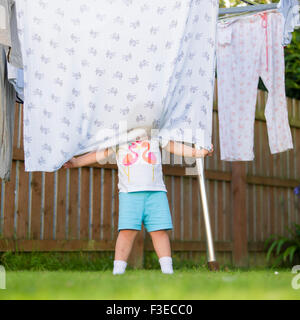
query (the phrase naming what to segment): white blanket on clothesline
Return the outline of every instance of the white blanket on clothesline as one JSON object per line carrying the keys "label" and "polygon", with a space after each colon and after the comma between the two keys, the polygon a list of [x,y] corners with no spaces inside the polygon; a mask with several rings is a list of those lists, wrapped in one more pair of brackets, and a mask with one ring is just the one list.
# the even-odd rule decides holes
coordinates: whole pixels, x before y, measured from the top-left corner
{"label": "white blanket on clothesline", "polygon": [[129,130],[140,127],[157,129],[161,138],[196,143],[205,148],[211,148],[213,91],[214,87],[216,25],[217,21],[219,1],[213,0],[75,0],[16,0],[18,26],[24,64],[25,97],[24,114],[24,135],[25,167],[26,171],[53,171],[58,169],[73,156],[98,149],[111,146]]}

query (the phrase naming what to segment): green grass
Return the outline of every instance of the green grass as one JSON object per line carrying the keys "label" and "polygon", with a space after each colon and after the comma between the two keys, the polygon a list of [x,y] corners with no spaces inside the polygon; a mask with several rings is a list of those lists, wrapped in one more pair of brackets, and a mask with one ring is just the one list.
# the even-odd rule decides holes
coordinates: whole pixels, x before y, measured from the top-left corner
{"label": "green grass", "polygon": [[128,271],[124,276],[113,276],[110,271],[90,271],[86,272],[70,271],[7,271],[7,290],[0,290],[0,299],[106,299],[110,300],[117,299],[180,299],[184,300],[203,299],[300,299],[300,290],[292,290],[291,283],[293,276],[290,270],[281,270],[277,276],[273,270],[239,271],[232,271],[212,273],[204,269],[196,269],[192,270],[176,270],[176,274],[169,276],[163,275],[157,270]]}
{"label": "green grass", "polygon": [[[7,271],[88,271],[107,271],[113,268],[114,252],[46,252],[22,252],[8,252],[0,254],[0,265],[3,265]],[[191,260],[178,254],[174,253],[173,256],[173,264],[175,269],[181,269],[194,268],[199,266],[206,265],[206,259],[205,255],[195,260]],[[146,252],[144,259],[144,266],[146,270],[160,269],[158,259],[155,253],[151,252]]]}
{"label": "green grass", "polygon": [[89,253],[85,252],[67,253],[42,253],[38,252],[26,253],[14,253],[8,252],[0,255],[0,264],[7,269],[7,290],[0,290],[0,300],[5,299],[105,299],[109,300],[120,299],[181,299],[185,300],[196,299],[300,299],[300,290],[296,291],[290,286],[293,276],[290,269],[280,269],[277,276],[274,269],[236,270],[228,265],[222,267],[222,271],[218,273],[210,273],[205,266],[205,256],[200,258],[196,261],[191,261],[186,257],[174,253],[174,260],[175,274],[171,276],[162,275],[159,270],[159,265],[155,253],[149,253],[145,254],[145,270],[128,270],[125,275],[115,277],[111,274],[113,258],[113,253]]}

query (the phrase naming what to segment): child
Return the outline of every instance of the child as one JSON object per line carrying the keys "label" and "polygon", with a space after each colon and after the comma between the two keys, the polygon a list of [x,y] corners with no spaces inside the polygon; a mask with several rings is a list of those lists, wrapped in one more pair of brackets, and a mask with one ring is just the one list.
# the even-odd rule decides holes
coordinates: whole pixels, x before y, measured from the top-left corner
{"label": "child", "polygon": [[[173,229],[171,216],[166,192],[167,192],[163,179],[162,166],[161,159],[160,144],[157,140],[137,139],[136,141],[123,144],[116,148],[111,148],[98,152],[94,152],[72,159],[65,164],[63,168],[72,168],[86,166],[103,160],[115,152],[118,166],[119,184],[119,225],[118,227],[119,233],[116,244],[113,274],[123,274],[126,268],[128,259],[136,236],[141,229],[143,223],[147,231],[150,233],[154,248],[158,256],[162,272],[166,274],[173,274],[170,242],[167,230]],[[171,141],[166,144],[161,146],[167,151],[176,155],[198,158],[211,155],[213,151],[209,152],[206,150],[198,150],[180,143]]]}

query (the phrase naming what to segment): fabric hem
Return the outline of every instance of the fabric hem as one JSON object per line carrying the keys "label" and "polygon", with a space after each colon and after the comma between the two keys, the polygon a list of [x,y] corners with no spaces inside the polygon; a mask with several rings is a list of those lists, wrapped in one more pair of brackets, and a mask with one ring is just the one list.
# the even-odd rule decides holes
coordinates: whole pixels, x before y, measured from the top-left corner
{"label": "fabric hem", "polygon": [[161,226],[156,228],[152,228],[150,229],[146,228],[148,232],[162,231],[166,231],[173,230],[173,224],[171,227],[170,225],[166,227],[161,227]]}
{"label": "fabric hem", "polygon": [[123,230],[130,230],[137,231],[141,231],[142,228],[140,226],[140,228],[126,227],[121,227],[123,228],[118,228],[118,232],[122,231]]}
{"label": "fabric hem", "polygon": [[294,148],[294,146],[292,145],[288,147],[281,150],[273,151],[271,151],[271,153],[272,155],[281,153],[286,152],[290,150],[293,150]]}
{"label": "fabric hem", "polygon": [[157,191],[166,192],[167,194],[167,189],[165,188],[158,188],[150,187],[148,188],[144,186],[142,188],[134,189],[130,189],[126,191],[122,190],[119,190],[119,193],[131,193],[136,192],[153,191]]}

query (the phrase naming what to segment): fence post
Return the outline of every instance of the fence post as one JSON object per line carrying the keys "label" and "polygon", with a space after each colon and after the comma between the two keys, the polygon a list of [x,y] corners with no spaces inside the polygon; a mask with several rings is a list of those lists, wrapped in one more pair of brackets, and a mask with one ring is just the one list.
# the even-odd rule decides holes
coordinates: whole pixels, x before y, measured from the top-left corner
{"label": "fence post", "polygon": [[233,253],[233,261],[234,265],[240,267],[244,267],[248,266],[248,247],[247,222],[246,199],[247,186],[246,175],[246,163],[242,162],[232,162],[232,191],[233,213]]}

